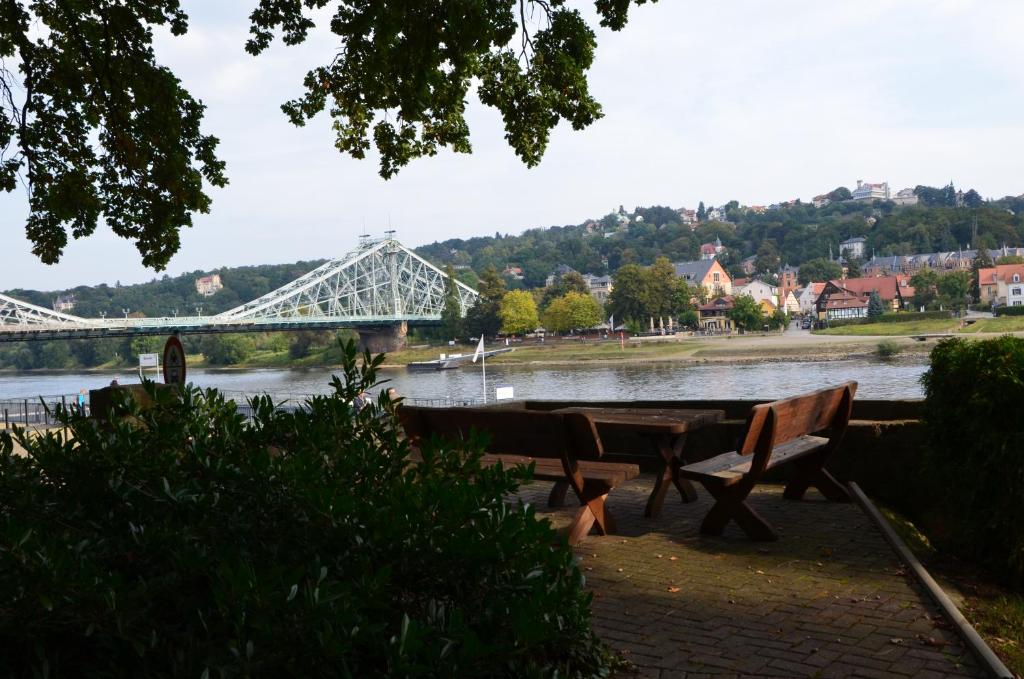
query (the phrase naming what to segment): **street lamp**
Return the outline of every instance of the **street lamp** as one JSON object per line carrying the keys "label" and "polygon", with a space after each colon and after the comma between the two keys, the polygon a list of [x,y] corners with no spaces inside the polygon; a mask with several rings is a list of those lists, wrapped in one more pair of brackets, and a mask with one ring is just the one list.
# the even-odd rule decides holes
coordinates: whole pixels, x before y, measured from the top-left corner
{"label": "street lamp", "polygon": [[203,305],[196,305],[196,307],[197,315],[201,317],[203,308]]}
{"label": "street lamp", "polygon": [[130,312],[130,308],[122,308],[122,312],[124,313],[125,317],[126,321],[127,320],[129,312]]}

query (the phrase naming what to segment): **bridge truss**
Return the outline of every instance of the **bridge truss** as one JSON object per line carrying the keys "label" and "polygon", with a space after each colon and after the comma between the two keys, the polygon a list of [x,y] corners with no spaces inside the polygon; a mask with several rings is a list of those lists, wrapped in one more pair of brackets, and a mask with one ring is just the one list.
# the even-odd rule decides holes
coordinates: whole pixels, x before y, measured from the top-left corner
{"label": "bridge truss", "polygon": [[[339,259],[332,260],[295,280],[251,302],[213,316],[134,318],[86,318],[65,314],[0,295],[0,342],[12,341],[158,335],[391,326],[400,324],[427,325],[440,323],[450,282],[445,273],[390,237],[375,240],[364,239],[354,251]],[[476,291],[458,281],[453,281],[460,310],[463,317],[479,296]]]}

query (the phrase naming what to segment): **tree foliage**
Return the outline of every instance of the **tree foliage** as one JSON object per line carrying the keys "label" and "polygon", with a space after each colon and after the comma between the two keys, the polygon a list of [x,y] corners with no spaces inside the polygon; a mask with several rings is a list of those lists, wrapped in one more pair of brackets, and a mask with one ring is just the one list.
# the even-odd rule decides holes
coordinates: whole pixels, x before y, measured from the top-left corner
{"label": "tree foliage", "polygon": [[462,336],[464,323],[462,309],[454,272],[450,264],[446,269],[444,305],[442,311],[442,331],[446,340],[456,339]]}
{"label": "tree foliage", "polygon": [[67,2],[63,0],[8,0],[0,5],[0,191],[14,191],[21,180],[27,189],[30,213],[25,228],[35,254],[45,263],[58,262],[69,239],[92,235],[101,219],[119,236],[133,241],[145,265],[162,270],[180,246],[179,230],[192,225],[192,213],[208,213],[211,203],[203,184],[225,186],[224,163],[214,155],[218,140],[200,131],[205,106],[191,97],[171,71],[157,63],[152,47],[153,28],[166,25],[176,37],[187,32],[187,18],[177,0]]}
{"label": "tree foliage", "polygon": [[765,318],[760,304],[749,295],[738,295],[733,298],[733,308],[727,312],[727,316],[732,320],[738,329],[745,330],[761,330],[765,324]]}
{"label": "tree foliage", "polygon": [[825,258],[817,258],[805,262],[801,264],[798,274],[798,280],[801,285],[806,285],[813,282],[825,282],[831,280],[839,279],[842,275],[842,267],[837,263]]}
{"label": "tree foliage", "polygon": [[880,295],[877,290],[873,290],[869,298],[869,302],[867,312],[868,318],[876,318],[882,316],[885,312],[885,305]]}
{"label": "tree foliage", "polygon": [[468,332],[477,335],[493,335],[499,332],[501,327],[501,319],[499,313],[501,301],[506,293],[506,284],[495,267],[488,267],[482,273],[478,289],[479,295],[476,303],[468,310],[465,321],[465,327]]}
{"label": "tree foliage", "polygon": [[[361,159],[373,145],[380,155],[380,176],[390,177],[415,158],[435,155],[440,147],[470,153],[469,128],[464,116],[470,85],[477,80],[479,101],[498,110],[504,121],[507,141],[528,167],[538,164],[547,146],[551,130],[563,119],[579,131],[601,117],[601,109],[588,90],[587,73],[593,62],[596,38],[584,15],[560,2],[489,2],[467,3],[454,0],[416,5],[416,12],[401,1],[353,2],[261,0],[251,16],[251,37],[245,48],[254,55],[266,50],[279,30],[286,45],[301,44],[315,25],[315,10],[333,4],[329,27],[339,40],[339,49],[328,63],[310,70],[304,79],[305,94],[281,107],[292,122],[301,126],[328,107],[334,122],[337,149]],[[625,26],[631,0],[597,0],[595,4],[600,25],[618,30]]]}
{"label": "tree foliage", "polygon": [[543,324],[546,330],[557,332],[565,332],[591,328],[601,323],[603,319],[603,311],[600,305],[591,295],[571,292],[553,301],[543,313]]}
{"label": "tree foliage", "polygon": [[955,310],[965,309],[971,290],[971,273],[966,271],[956,271],[947,273],[939,277],[936,287],[940,300],[945,307]]}
{"label": "tree foliage", "polygon": [[539,325],[537,309],[532,295],[528,291],[514,290],[505,294],[500,304],[499,313],[501,320],[501,333],[518,335],[534,331]]}
{"label": "tree foliage", "polygon": [[929,268],[925,268],[916,273],[910,280],[910,284],[914,289],[914,305],[919,308],[923,307],[928,308],[934,305],[938,298],[937,285],[939,276],[935,271]]}

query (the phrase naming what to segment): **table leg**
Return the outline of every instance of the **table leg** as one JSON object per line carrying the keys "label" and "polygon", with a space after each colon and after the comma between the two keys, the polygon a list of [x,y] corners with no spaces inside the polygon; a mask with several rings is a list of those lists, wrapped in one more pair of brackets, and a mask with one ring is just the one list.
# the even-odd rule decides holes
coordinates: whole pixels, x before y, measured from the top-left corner
{"label": "table leg", "polygon": [[655,484],[646,506],[645,517],[650,518],[657,517],[660,513],[670,485],[674,485],[678,491],[683,502],[691,502],[697,499],[696,491],[689,481],[679,477],[679,469],[681,465],[681,453],[685,444],[686,434],[677,436],[663,435],[656,437],[655,441],[662,463],[655,479]]}

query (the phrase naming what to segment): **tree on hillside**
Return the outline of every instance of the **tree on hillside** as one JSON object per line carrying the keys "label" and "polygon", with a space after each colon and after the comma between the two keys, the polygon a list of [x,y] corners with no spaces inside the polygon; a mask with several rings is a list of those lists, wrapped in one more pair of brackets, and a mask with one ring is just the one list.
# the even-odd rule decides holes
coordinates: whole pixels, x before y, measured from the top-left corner
{"label": "tree on hillside", "polygon": [[854,257],[847,260],[847,278],[859,278],[862,276],[861,267],[861,259]]}
{"label": "tree on hillside", "polygon": [[700,201],[696,212],[696,215],[698,222],[702,222],[706,221],[707,213],[705,206],[703,201]]}
{"label": "tree on hillside", "polygon": [[543,291],[543,295],[540,307],[545,308],[555,299],[563,296],[569,292],[578,292],[584,294],[589,294],[589,287],[582,274],[576,271],[569,271],[564,274],[553,282],[551,286],[546,286]]}
{"label": "tree on hillside", "polygon": [[848,188],[840,186],[835,189],[826,196],[831,202],[838,202],[847,201],[852,199],[852,193]]}
{"label": "tree on hillside", "polygon": [[780,263],[778,251],[774,243],[768,240],[763,240],[760,245],[756,254],[755,265],[755,270],[759,273],[772,273],[778,270]]}
{"label": "tree on hillside", "polygon": [[505,282],[495,268],[491,266],[484,269],[481,275],[478,288],[479,296],[476,303],[467,311],[464,328],[470,333],[476,335],[493,335],[500,331],[501,321],[499,314],[500,303],[506,292]]}
{"label": "tree on hillside", "polygon": [[978,247],[976,256],[972,262],[971,285],[971,296],[976,301],[980,301],[980,270],[986,268],[991,268],[994,263],[987,248],[983,247]]}
{"label": "tree on hillside", "polygon": [[867,312],[868,318],[877,318],[885,313],[885,305],[878,291],[877,290],[873,290],[869,298],[869,302]]}
{"label": "tree on hillside", "polygon": [[677,309],[677,291],[675,269],[666,257],[658,257],[653,265],[644,271],[646,282],[646,293],[647,297],[646,310],[647,315],[656,318],[673,316]]}
{"label": "tree on hillside", "polygon": [[800,265],[798,276],[798,280],[801,285],[806,285],[812,282],[823,282],[840,278],[842,274],[842,267],[837,263],[825,258],[816,258],[806,261]]}
{"label": "tree on hillside", "polygon": [[591,328],[601,323],[603,319],[603,311],[600,305],[591,295],[574,292],[570,292],[552,302],[543,314],[543,324],[546,330],[557,332],[564,332]]}
{"label": "tree on hillside", "polygon": [[[188,17],[177,0],[140,1],[94,0],[80,6],[61,0],[6,0],[0,8],[0,191],[13,192],[22,180],[27,187],[30,214],[25,228],[36,255],[46,263],[58,261],[69,239],[91,235],[101,219],[119,236],[134,241],[145,265],[162,270],[180,246],[179,233],[196,212],[208,212],[211,202],[202,185],[225,186],[224,164],[214,155],[218,140],[199,131],[205,106],[191,97],[171,71],[159,65],[152,37],[163,26],[175,37],[188,32]],[[590,93],[587,78],[597,41],[590,16],[560,2],[464,3],[451,0],[417,5],[416,12],[400,1],[354,2],[258,0],[252,13],[246,51],[258,56],[279,36],[286,45],[302,44],[320,21],[337,36],[328,61],[305,74],[303,95],[281,106],[290,121],[300,127],[326,109],[332,118],[337,149],[363,159],[374,146],[383,178],[390,177],[415,158],[436,155],[441,147],[468,154],[472,149],[465,114],[471,86],[481,102],[501,112],[508,142],[528,167],[540,163],[552,131],[563,119],[578,131],[602,117],[601,107]],[[596,23],[616,31],[626,26],[631,0],[595,0]]]}
{"label": "tree on hillside", "polygon": [[742,330],[759,330],[763,328],[765,320],[761,305],[749,295],[736,295],[733,300],[734,306],[727,314],[737,327]]}
{"label": "tree on hillside", "polygon": [[980,194],[975,189],[971,189],[963,194],[963,206],[974,209],[981,207],[984,203],[984,201]]}
{"label": "tree on hillside", "polygon": [[443,338],[449,340],[456,339],[462,336],[464,322],[458,289],[454,272],[450,264],[446,269],[444,305],[441,316]]}
{"label": "tree on hillside", "polygon": [[537,309],[532,295],[528,291],[516,290],[505,294],[500,304],[499,313],[501,320],[501,332],[516,335],[534,331],[539,325]]}
{"label": "tree on hillside", "polygon": [[620,321],[632,320],[637,321],[645,320],[648,315],[648,297],[647,278],[643,269],[635,264],[627,264],[619,269],[615,274],[613,280],[614,285],[608,301],[608,312]]}
{"label": "tree on hillside", "polygon": [[957,271],[948,273],[939,277],[936,287],[939,297],[943,305],[951,309],[959,311],[965,308],[970,295],[971,285],[971,276],[969,272],[963,271]]}
{"label": "tree on hillside", "polygon": [[938,274],[932,269],[926,268],[913,275],[909,281],[915,292],[913,300],[914,306],[920,308],[922,307],[927,308],[933,305],[937,299],[937,292]]}

